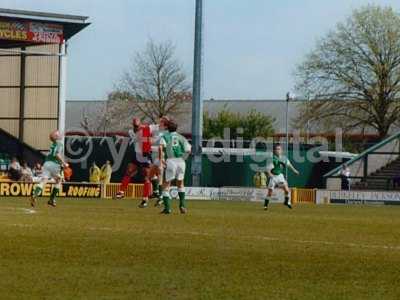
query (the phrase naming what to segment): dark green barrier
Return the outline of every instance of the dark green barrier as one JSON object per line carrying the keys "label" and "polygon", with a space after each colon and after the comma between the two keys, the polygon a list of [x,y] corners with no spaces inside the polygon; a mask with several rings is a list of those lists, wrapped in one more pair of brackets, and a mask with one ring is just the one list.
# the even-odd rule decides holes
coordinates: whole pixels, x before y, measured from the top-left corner
{"label": "dark green barrier", "polygon": [[[268,161],[267,157],[272,155],[259,151],[256,156],[250,155],[246,155],[242,157],[235,156],[225,157],[224,161],[217,163],[211,161],[207,156],[203,154],[201,185],[210,187],[233,186],[253,186],[253,178],[255,171],[249,166],[254,165],[265,168]],[[75,139],[71,144],[72,137],[66,137],[66,144],[70,143],[70,149],[66,148],[66,155],[71,158],[76,159],[83,153],[85,155],[89,152],[86,158],[81,162],[71,164],[73,171],[73,181],[88,181],[89,175],[89,169],[93,162],[96,162],[97,166],[101,167],[108,159],[113,163],[112,153],[110,149],[111,142],[114,146],[116,152],[119,153],[121,149],[121,144],[115,144],[116,138],[110,138],[104,139],[100,138],[91,138],[88,144],[86,138]],[[297,176],[289,171],[289,182],[291,187],[319,187],[320,183],[320,179],[319,171],[321,168],[321,164],[313,163],[305,156],[308,148],[302,147],[297,153],[297,157],[303,158],[304,162],[295,162],[293,159],[293,149],[289,153],[289,158],[294,166],[301,172],[301,176]],[[121,165],[112,175],[111,182],[119,182],[124,174],[127,165],[132,159],[134,154],[133,145],[130,145],[127,149]],[[191,186],[191,161],[190,157],[187,161],[185,184]],[[318,157],[318,147],[310,150],[309,157],[312,155]],[[82,153],[74,156],[71,152]],[[214,156],[218,159],[222,156]],[[91,146],[93,151],[89,151]]]}

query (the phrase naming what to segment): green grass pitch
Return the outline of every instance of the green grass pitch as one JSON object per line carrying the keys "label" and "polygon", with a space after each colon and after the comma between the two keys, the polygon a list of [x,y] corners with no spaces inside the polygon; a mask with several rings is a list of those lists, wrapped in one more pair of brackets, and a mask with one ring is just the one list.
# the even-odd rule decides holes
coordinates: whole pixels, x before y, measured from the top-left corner
{"label": "green grass pitch", "polygon": [[156,208],[139,209],[135,200],[59,200],[57,208],[48,208],[42,198],[34,214],[29,208],[27,198],[1,198],[0,203],[0,299],[188,299],[400,299],[400,206],[331,206],[297,205],[292,211],[280,205],[271,205],[269,212],[262,211],[262,203],[189,201],[189,215],[179,215],[175,205],[174,215],[159,215]]}

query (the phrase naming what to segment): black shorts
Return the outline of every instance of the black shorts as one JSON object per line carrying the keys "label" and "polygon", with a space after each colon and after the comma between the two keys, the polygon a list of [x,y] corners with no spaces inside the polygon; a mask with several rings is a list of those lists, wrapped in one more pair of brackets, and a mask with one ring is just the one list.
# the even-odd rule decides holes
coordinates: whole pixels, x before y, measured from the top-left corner
{"label": "black shorts", "polygon": [[134,164],[138,167],[141,168],[146,168],[150,167],[153,163],[152,158],[152,153],[150,152],[148,153],[135,153],[135,157],[133,161],[131,162]]}

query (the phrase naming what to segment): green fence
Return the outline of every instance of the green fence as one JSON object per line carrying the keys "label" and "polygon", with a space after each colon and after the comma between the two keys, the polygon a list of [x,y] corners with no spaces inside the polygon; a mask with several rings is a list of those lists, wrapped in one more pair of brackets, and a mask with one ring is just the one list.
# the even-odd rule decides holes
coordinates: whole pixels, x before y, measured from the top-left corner
{"label": "green fence", "polygon": [[[253,186],[253,177],[258,169],[265,170],[266,165],[271,161],[271,153],[261,152],[255,153],[257,154],[240,156],[232,155],[228,157],[225,157],[225,160],[217,163],[210,159],[208,155],[203,155],[202,164],[202,169],[201,186],[207,186],[217,187],[226,186],[241,186],[246,187]],[[300,171],[301,175],[297,176],[290,171],[288,175],[290,186],[295,187],[315,187],[315,183],[313,180],[313,176],[314,172],[318,172],[319,164],[311,162],[307,159],[306,150],[307,149],[297,150],[296,156],[301,158],[305,161],[295,162],[293,159],[293,150],[289,154],[289,158],[296,169]],[[189,186],[191,185],[191,178],[190,174],[191,164],[190,158],[187,162],[187,175],[185,184]],[[315,150],[312,154],[319,158],[318,151]],[[313,151],[312,149],[308,151]]]}
{"label": "green fence", "polygon": [[[256,171],[255,167],[264,168],[270,160],[271,152],[259,151],[251,155],[231,155],[223,157],[216,155],[203,154],[201,185],[213,187],[228,186],[240,186],[247,187],[253,185],[253,177]],[[74,181],[88,181],[90,165],[94,162],[100,167],[108,160],[112,162],[112,152],[108,143],[100,138],[90,138],[90,143],[87,142],[87,138],[83,138],[75,139],[71,137],[66,137],[66,145],[69,144],[66,148],[66,156],[76,159],[73,152],[87,155],[83,161],[72,163]],[[318,158],[318,148],[304,147],[296,151],[296,158],[300,157],[304,161],[296,162],[293,158],[293,149],[289,153],[289,158],[294,166],[301,172],[301,176],[297,176],[289,171],[289,182],[291,187],[316,187],[314,178],[320,168],[319,164],[311,162],[307,157],[314,156]],[[126,152],[120,167],[112,176],[112,182],[119,182],[123,176],[126,166],[131,160],[134,154],[132,145]],[[186,185],[191,186],[191,159],[187,159],[186,178]],[[121,146],[117,144],[115,150],[119,152]],[[110,141],[115,142],[115,138],[108,138],[110,143]],[[221,162],[215,162],[216,159]]]}

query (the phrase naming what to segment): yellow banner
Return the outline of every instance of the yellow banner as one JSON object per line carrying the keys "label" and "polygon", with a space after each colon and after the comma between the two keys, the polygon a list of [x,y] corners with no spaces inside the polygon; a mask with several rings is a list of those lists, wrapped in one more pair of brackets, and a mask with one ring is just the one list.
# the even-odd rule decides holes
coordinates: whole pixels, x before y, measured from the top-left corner
{"label": "yellow banner", "polygon": [[[62,185],[62,189],[59,193],[59,197],[87,198],[101,198],[101,184],[94,184],[72,183],[65,183]],[[36,184],[31,183],[13,182],[0,182],[0,197],[18,197],[31,196]],[[47,184],[42,192],[42,196],[50,196],[52,184]]]}

